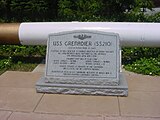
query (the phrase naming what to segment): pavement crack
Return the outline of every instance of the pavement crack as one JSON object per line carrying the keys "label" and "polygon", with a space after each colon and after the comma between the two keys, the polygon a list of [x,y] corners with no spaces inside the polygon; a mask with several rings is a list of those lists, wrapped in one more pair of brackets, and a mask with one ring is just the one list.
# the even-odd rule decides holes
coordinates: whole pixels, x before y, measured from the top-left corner
{"label": "pavement crack", "polygon": [[119,114],[121,117],[121,111],[120,104],[119,97],[117,97],[118,101]]}
{"label": "pavement crack", "polygon": [[37,103],[34,109],[33,110],[34,113],[35,111],[42,99],[44,95],[45,94],[43,94]]}
{"label": "pavement crack", "polygon": [[13,113],[12,111],[9,116],[8,116],[6,120],[9,120],[11,116]]}

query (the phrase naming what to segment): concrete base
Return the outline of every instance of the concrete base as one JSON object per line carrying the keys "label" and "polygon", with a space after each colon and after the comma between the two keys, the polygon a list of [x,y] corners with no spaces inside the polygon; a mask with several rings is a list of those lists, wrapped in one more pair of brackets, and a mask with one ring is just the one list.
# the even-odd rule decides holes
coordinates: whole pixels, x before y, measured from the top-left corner
{"label": "concrete base", "polygon": [[117,86],[106,86],[90,85],[86,85],[70,84],[62,84],[46,83],[45,81],[45,77],[42,77],[36,84],[36,88],[37,92],[44,93],[48,93],[65,94],[72,94],[89,95],[100,95],[117,96],[127,96],[128,94],[128,86],[125,78],[123,74],[121,72],[120,74],[120,84]]}

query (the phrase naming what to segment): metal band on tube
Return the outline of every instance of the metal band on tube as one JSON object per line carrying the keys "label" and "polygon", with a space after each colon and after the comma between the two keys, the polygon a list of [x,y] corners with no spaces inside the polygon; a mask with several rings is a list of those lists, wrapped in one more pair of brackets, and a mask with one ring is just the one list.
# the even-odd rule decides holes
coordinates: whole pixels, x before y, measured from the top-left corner
{"label": "metal band on tube", "polygon": [[20,44],[19,37],[19,29],[20,23],[3,23],[1,24],[0,25],[0,44]]}

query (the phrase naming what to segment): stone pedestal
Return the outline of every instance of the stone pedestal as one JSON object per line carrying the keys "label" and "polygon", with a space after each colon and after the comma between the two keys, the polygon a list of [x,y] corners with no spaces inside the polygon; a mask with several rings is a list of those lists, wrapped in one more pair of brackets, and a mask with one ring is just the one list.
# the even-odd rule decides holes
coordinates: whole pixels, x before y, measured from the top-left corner
{"label": "stone pedestal", "polygon": [[97,31],[75,30],[77,31],[71,31],[53,34],[50,34],[49,37],[47,47],[45,74],[37,83],[36,86],[37,92],[51,93],[74,94],[97,95],[110,95],[123,96],[127,96],[128,92],[128,87],[124,75],[120,71],[121,62],[120,61],[120,54],[119,35],[115,33],[109,33]]}
{"label": "stone pedestal", "polygon": [[38,92],[43,93],[47,93],[64,94],[72,94],[89,95],[99,95],[116,96],[127,96],[128,94],[128,86],[124,75],[122,74],[124,73],[120,73],[120,81],[119,85],[115,86],[106,86],[90,85],[85,85],[69,84],[61,84],[47,83],[46,84],[45,79],[43,76],[36,84],[37,93]]}

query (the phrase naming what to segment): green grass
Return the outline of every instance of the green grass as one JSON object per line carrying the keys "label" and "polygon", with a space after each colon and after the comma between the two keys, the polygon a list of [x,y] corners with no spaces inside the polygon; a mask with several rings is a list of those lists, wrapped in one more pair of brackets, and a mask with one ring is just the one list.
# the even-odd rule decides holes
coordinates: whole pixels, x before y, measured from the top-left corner
{"label": "green grass", "polygon": [[4,73],[6,70],[4,69],[2,70],[0,70],[0,75]]}
{"label": "green grass", "polygon": [[4,73],[6,71],[23,71],[30,72],[34,70],[34,68],[39,64],[35,63],[24,63],[26,64],[23,63],[21,64],[11,64],[13,65],[8,68],[5,68],[0,70],[0,75]]}
{"label": "green grass", "polygon": [[16,70],[21,71],[29,71],[30,72],[34,70],[34,68],[39,64],[34,63],[36,64],[30,63],[26,63],[28,64],[14,64],[10,67],[12,68],[7,69],[13,71],[18,71]]}
{"label": "green grass", "polygon": [[152,48],[140,47],[137,47],[133,48],[124,48],[123,51],[122,59],[124,67],[126,70],[137,73],[146,75],[150,75],[155,76],[153,75],[159,76],[160,74],[160,48]]}
{"label": "green grass", "polygon": [[140,58],[142,59],[137,60],[131,64],[128,64],[123,67],[126,69],[126,70],[142,74],[146,75],[150,75],[154,76],[152,75],[158,75],[159,77],[160,73],[160,59],[156,58],[147,58],[149,59],[145,58]]}
{"label": "green grass", "polygon": [[8,59],[4,58],[3,60],[1,57],[0,62],[0,75],[4,73],[6,71],[25,71],[29,72],[33,71],[36,66],[41,63],[44,58],[45,57],[26,57],[19,56],[15,57],[9,57]]}

